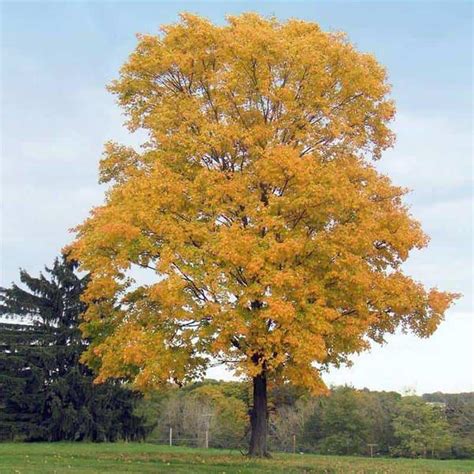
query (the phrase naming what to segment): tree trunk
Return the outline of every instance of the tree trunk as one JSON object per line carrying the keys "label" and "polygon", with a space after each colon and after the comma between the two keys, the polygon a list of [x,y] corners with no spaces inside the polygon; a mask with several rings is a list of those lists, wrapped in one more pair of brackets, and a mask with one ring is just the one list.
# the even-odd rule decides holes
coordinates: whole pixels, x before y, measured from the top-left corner
{"label": "tree trunk", "polygon": [[250,412],[251,434],[249,452],[249,456],[262,457],[268,457],[269,455],[267,448],[267,382],[265,373],[262,373],[253,378],[253,407]]}

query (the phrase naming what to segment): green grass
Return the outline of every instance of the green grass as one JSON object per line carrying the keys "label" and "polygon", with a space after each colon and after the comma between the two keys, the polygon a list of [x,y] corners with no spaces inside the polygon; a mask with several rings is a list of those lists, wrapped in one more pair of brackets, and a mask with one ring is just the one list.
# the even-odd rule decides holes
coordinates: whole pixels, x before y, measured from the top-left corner
{"label": "green grass", "polygon": [[103,444],[81,443],[0,443],[0,473],[34,474],[49,473],[142,473],[224,473],[228,474],[241,473],[251,474],[258,473],[388,473],[474,472],[474,461],[458,460],[441,461],[420,459],[414,460],[405,459],[371,458],[290,454],[274,453],[272,459],[264,460],[255,460],[247,458],[235,451],[161,446],[144,443],[125,443]]}

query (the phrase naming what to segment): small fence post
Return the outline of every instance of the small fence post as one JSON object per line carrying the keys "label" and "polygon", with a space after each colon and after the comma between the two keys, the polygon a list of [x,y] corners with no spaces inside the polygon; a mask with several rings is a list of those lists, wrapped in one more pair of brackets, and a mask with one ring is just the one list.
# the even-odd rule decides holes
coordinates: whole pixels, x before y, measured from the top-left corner
{"label": "small fence post", "polygon": [[369,443],[368,445],[370,449],[370,456],[373,457],[373,448],[377,446],[377,444],[375,443]]}
{"label": "small fence post", "polygon": [[172,432],[173,430],[171,426],[170,425],[169,432],[169,446],[172,446],[173,445],[172,436]]}
{"label": "small fence post", "polygon": [[209,413],[205,414],[201,414],[201,418],[202,416],[204,420],[205,434],[205,448],[207,449],[209,446],[209,434],[210,424],[210,420],[212,416],[212,413]]}
{"label": "small fence post", "polygon": [[296,434],[293,434],[293,452],[295,455],[296,451]]}

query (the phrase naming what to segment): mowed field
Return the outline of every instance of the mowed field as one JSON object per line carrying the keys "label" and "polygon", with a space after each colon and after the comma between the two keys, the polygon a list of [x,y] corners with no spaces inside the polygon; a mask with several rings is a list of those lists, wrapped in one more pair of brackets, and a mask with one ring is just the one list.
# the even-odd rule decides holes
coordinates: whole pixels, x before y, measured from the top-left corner
{"label": "mowed field", "polygon": [[416,460],[379,458],[369,458],[275,453],[269,460],[252,460],[235,451],[162,446],[144,443],[118,443],[110,444],[72,443],[0,443],[0,473],[26,473],[119,473],[123,472],[138,473],[155,473],[159,472],[180,473],[306,473],[363,473],[474,472],[474,461],[458,460],[441,461],[420,459]]}

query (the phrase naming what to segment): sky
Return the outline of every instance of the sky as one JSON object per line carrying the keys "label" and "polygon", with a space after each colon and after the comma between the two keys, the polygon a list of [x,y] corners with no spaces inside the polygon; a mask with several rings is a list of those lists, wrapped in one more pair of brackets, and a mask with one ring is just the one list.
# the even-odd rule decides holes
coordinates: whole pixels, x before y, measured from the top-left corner
{"label": "sky", "polygon": [[[24,268],[34,274],[50,263],[72,236],[69,230],[84,219],[91,207],[102,202],[104,188],[97,184],[97,172],[103,144],[110,139],[127,144],[139,145],[141,136],[130,135],[123,126],[124,118],[114,99],[105,89],[136,44],[135,33],[156,33],[160,25],[176,21],[180,11],[198,13],[217,23],[224,23],[226,15],[254,11],[282,19],[294,17],[319,23],[325,31],[345,31],[359,50],[372,53],[387,68],[398,112],[394,127],[397,137],[396,146],[387,152],[377,166],[397,184],[412,189],[405,201],[431,238],[429,248],[413,253],[405,266],[406,272],[427,286],[463,293],[463,297],[447,312],[445,320],[431,338],[421,340],[411,335],[398,333],[387,338],[388,343],[354,358],[354,367],[335,369],[324,375],[326,384],[350,384],[357,388],[423,393],[436,391],[455,392],[474,390],[473,310],[472,169],[472,2],[386,1],[371,2],[357,1],[252,1],[201,1],[187,2],[176,0],[172,2],[151,1],[147,2],[1,2],[1,221],[0,286],[7,286],[18,279],[18,268]],[[233,376],[221,366],[209,370],[209,377],[229,379]]]}

